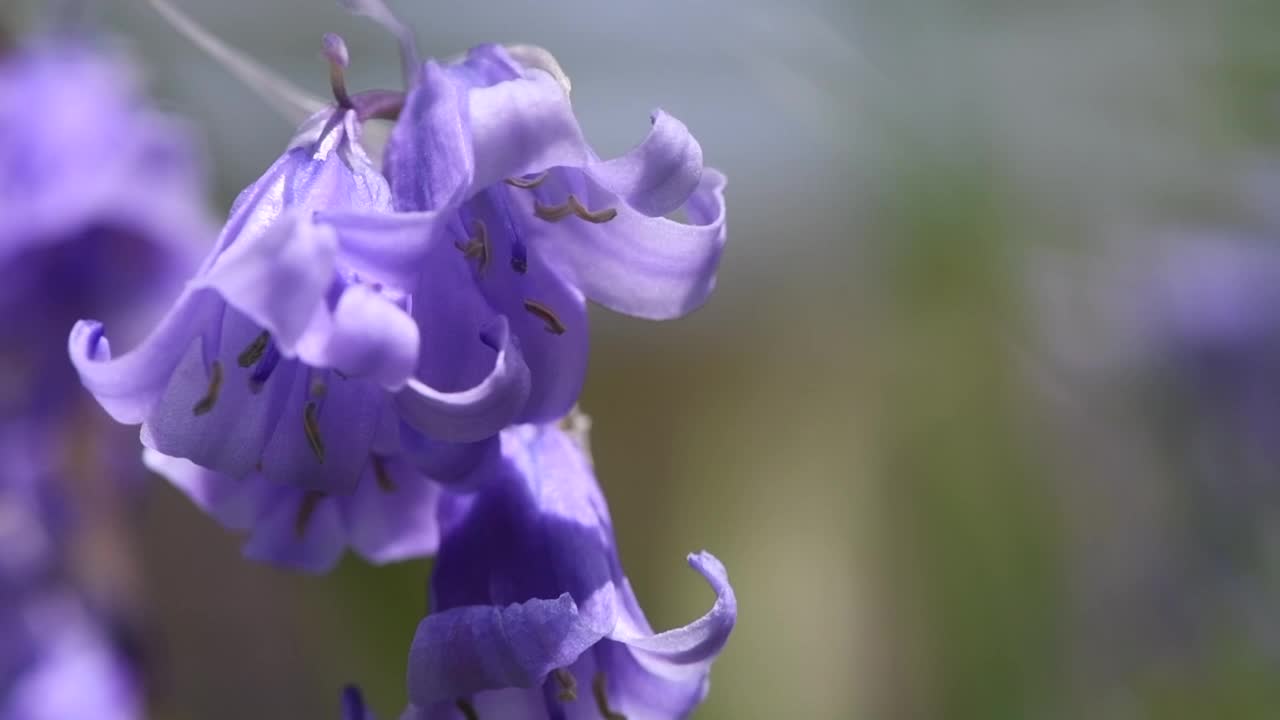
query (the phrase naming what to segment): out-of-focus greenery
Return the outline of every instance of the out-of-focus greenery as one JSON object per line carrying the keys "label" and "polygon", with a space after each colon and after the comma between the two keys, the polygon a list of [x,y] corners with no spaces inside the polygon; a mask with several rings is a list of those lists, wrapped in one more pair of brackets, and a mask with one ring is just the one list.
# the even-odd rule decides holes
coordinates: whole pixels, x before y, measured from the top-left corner
{"label": "out-of-focus greenery", "polygon": [[[1187,542],[1176,506],[1177,461],[1146,444],[1160,424],[1142,405],[1144,380],[1131,370],[1106,374],[1124,339],[1086,331],[1124,312],[1052,259],[1138,258],[1157,250],[1142,233],[1165,222],[1229,222],[1240,168],[1280,155],[1280,5],[1265,0],[1038,3],[970,0],[590,3],[396,1],[430,52],[449,55],[477,41],[529,41],[552,47],[574,79],[575,106],[605,153],[620,151],[643,132],[645,113],[658,104],[685,120],[730,179],[730,239],[715,299],[694,316],[657,325],[593,311],[593,356],[583,406],[594,418],[595,465],[609,496],[625,566],[655,627],[671,627],[704,612],[712,598],[682,559],[703,546],[727,562],[742,612],[699,718],[828,718],[988,720],[1272,718],[1280,714],[1280,660],[1227,621],[1193,629],[1158,621],[1175,586],[1147,593],[1144,579]],[[162,718],[335,717],[339,685],[360,681],[384,718],[404,702],[403,672],[410,636],[425,607],[428,562],[374,569],[349,559],[327,579],[292,578],[242,562],[232,539],[159,484],[143,532],[160,670],[156,702]],[[270,163],[290,133],[268,110],[136,3],[113,2],[106,17],[147,65],[163,103],[206,128],[220,199],[224,202]],[[340,30],[352,46],[354,86],[395,85],[397,64],[381,32],[320,0],[176,1],[216,31],[319,94],[326,89],[318,36]],[[1062,324],[1045,311],[1039,291],[1053,281],[1087,300]],[[1083,383],[1073,357],[1094,369]]]}

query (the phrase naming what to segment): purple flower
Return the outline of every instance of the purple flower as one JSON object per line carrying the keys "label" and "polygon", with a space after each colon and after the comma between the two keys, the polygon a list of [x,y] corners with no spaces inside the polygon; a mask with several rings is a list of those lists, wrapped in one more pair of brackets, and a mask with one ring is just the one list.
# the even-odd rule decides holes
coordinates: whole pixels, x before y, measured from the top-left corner
{"label": "purple flower", "polygon": [[690,555],[689,564],[708,580],[718,597],[709,613],[683,628],[655,634],[649,626],[620,567],[607,507],[585,453],[573,437],[551,425],[514,427],[502,432],[502,455],[486,467],[486,482],[473,494],[447,494],[441,499],[442,540],[431,584],[432,613],[420,623],[411,651],[408,676],[413,718],[447,718],[684,717],[706,696],[710,666],[726,641],[736,619],[736,600],[722,564],[707,552]]}
{"label": "purple flower", "polygon": [[[143,717],[142,694],[133,668],[116,650],[81,604],[70,595],[54,593],[32,597],[22,603],[0,607],[0,625],[10,632],[9,621],[22,630],[21,640],[30,644],[30,652],[24,665],[0,678],[0,720],[78,720],[85,717],[100,720],[133,720]],[[8,646],[18,639],[7,631],[0,642]]]}
{"label": "purple flower", "polygon": [[[398,210],[439,212],[460,205],[428,252],[426,269],[433,300],[416,306],[414,315],[425,335],[466,338],[498,317],[508,320],[532,376],[532,390],[519,422],[548,422],[567,414],[580,392],[587,360],[587,298],[623,313],[653,319],[675,318],[698,307],[710,294],[725,237],[723,175],[703,167],[701,148],[678,120],[657,110],[647,139],[623,157],[602,162],[585,142],[569,103],[566,80],[546,51],[517,49],[525,61],[542,67],[525,67],[500,46],[486,45],[472,49],[463,61],[446,67],[428,61],[417,75],[386,149],[384,169]],[[452,351],[423,353],[420,375],[446,387],[472,382],[483,359]],[[691,225],[661,217],[683,209]],[[445,299],[463,311],[438,312]]]}
{"label": "purple flower", "polygon": [[329,572],[348,546],[371,563],[381,564],[432,554],[436,549],[439,538],[436,511],[441,488],[399,459],[374,457],[366,467],[354,491],[348,494],[325,494],[287,483],[275,483],[256,472],[237,480],[185,461],[148,450],[144,456],[147,466],[168,479],[202,509],[230,530],[248,532],[244,552],[247,557],[287,568],[315,573]]}
{"label": "purple flower", "polygon": [[77,34],[42,39],[0,58],[0,275],[0,400],[0,417],[63,418],[79,387],[65,354],[65,328],[92,308],[125,334],[133,334],[170,300],[214,234],[203,207],[204,186],[201,165],[183,125],[146,107],[129,64]]}
{"label": "purple flower", "polygon": [[302,126],[286,153],[238,198],[215,248],[167,315],[139,348],[114,360],[101,323],[83,320],[71,331],[70,352],[84,384],[119,422],[142,423],[145,445],[236,479],[258,473],[271,483],[290,483],[310,491],[351,493],[375,456],[393,456],[400,451],[400,407],[409,423],[438,441],[465,442],[488,438],[509,421],[527,393],[527,372],[501,318],[486,324],[469,337],[450,337],[449,350],[488,364],[472,387],[441,390],[415,377],[421,343],[439,339],[422,335],[409,310],[418,283],[426,244],[439,217],[430,213],[393,213],[389,187],[360,143],[362,122],[378,112],[381,94],[348,96],[342,79],[347,50],[335,36],[328,36],[325,44],[333,69],[335,105],[320,110]]}

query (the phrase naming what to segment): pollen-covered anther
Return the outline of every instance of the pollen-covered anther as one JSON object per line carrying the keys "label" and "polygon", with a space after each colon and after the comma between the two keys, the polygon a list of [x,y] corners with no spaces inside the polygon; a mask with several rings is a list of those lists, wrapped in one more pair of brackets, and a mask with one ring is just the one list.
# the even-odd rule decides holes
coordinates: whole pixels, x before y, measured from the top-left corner
{"label": "pollen-covered anther", "polygon": [[547,331],[553,334],[560,335],[565,333],[567,328],[555,313],[547,306],[535,300],[525,299],[523,302],[524,308],[531,314],[539,318],[545,323]]}
{"label": "pollen-covered anther", "polygon": [[477,220],[473,224],[473,236],[465,243],[455,242],[455,247],[462,252],[467,259],[477,259],[479,272],[483,273],[489,264],[491,256],[491,250],[486,226],[483,221]]}
{"label": "pollen-covered anther", "polygon": [[479,720],[479,716],[473,704],[468,700],[464,698],[460,698],[455,701],[455,705],[462,714],[466,720]]}
{"label": "pollen-covered anther", "polygon": [[324,499],[325,495],[318,491],[306,491],[300,500],[294,526],[295,533],[300,538],[305,535],[310,519],[313,514],[319,502]]}
{"label": "pollen-covered anther", "polygon": [[220,361],[214,361],[211,366],[209,384],[206,395],[195,404],[192,409],[194,415],[199,416],[210,412],[214,407],[219,396],[223,377],[222,365]]}
{"label": "pollen-covered anther", "polygon": [[371,457],[371,462],[374,472],[375,480],[380,489],[386,493],[391,493],[395,491],[396,487],[394,482],[391,478],[385,464],[385,460],[381,457],[375,455]]}
{"label": "pollen-covered anther", "polygon": [[553,671],[553,676],[559,687],[557,695],[557,699],[563,702],[569,702],[577,700],[577,688],[576,679],[570,671],[564,668],[560,668]]}
{"label": "pollen-covered anther", "polygon": [[313,452],[321,463],[324,463],[325,448],[318,425],[317,414],[318,408],[316,402],[307,402],[304,408],[303,425],[306,438]]}
{"label": "pollen-covered anther", "polygon": [[264,354],[270,342],[270,332],[263,331],[238,355],[237,360],[238,365],[243,368],[248,368],[252,366],[260,360]]}
{"label": "pollen-covered anther", "polygon": [[626,716],[611,709],[609,705],[607,691],[607,680],[604,672],[599,672],[594,676],[592,684],[593,694],[600,715],[606,720],[627,720]]}
{"label": "pollen-covered anther", "polygon": [[542,172],[531,178],[508,178],[504,181],[511,186],[523,189],[531,189],[535,188],[545,181],[548,176],[548,172]]}
{"label": "pollen-covered anther", "polygon": [[323,38],[324,54],[330,64],[330,81],[333,95],[339,106],[345,108],[350,108],[354,106],[345,84],[345,69],[349,64],[349,53],[344,41],[340,36],[332,33],[326,33]]}
{"label": "pollen-covered anther", "polygon": [[566,202],[560,205],[549,206],[534,202],[534,213],[538,218],[550,222],[557,222],[573,215],[591,223],[600,224],[608,222],[617,216],[617,209],[611,208],[595,211],[588,210],[574,195],[570,194]]}

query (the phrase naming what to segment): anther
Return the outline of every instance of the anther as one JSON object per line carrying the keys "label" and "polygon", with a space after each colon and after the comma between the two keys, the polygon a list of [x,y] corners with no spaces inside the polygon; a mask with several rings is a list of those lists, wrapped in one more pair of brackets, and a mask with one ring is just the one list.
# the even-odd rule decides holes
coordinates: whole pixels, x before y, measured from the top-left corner
{"label": "anther", "polygon": [[600,715],[607,720],[627,720],[626,716],[610,709],[607,694],[606,677],[604,673],[600,672],[594,676],[592,684],[593,694]]}
{"label": "anther", "polygon": [[564,204],[553,206],[547,206],[537,202],[534,203],[534,214],[539,218],[549,222],[557,222],[571,215],[575,215],[583,220],[597,224],[605,223],[616,217],[617,211],[613,207],[597,211],[588,210],[574,195],[570,194]]}
{"label": "anther", "polygon": [[264,354],[270,342],[270,335],[268,331],[263,331],[240,353],[237,359],[238,365],[243,368],[249,368],[260,360]]}
{"label": "anther", "polygon": [[298,510],[295,520],[294,529],[298,538],[304,537],[311,517],[320,501],[324,499],[325,495],[317,491],[306,491],[299,504]]}
{"label": "anther", "polygon": [[256,364],[249,378],[250,391],[255,394],[261,391],[281,360],[281,356],[274,344],[268,343],[261,358]]}
{"label": "anther", "polygon": [[460,698],[456,700],[455,705],[464,716],[466,720],[479,720],[479,716],[472,703],[468,699]]}
{"label": "anther", "polygon": [[220,361],[214,361],[211,367],[209,383],[206,395],[193,406],[193,414],[199,416],[210,412],[213,408],[218,398],[223,378],[222,366]]}
{"label": "anther", "polygon": [[483,221],[476,220],[473,224],[473,235],[465,244],[455,241],[455,247],[464,253],[467,259],[477,258],[479,271],[483,274],[489,263],[491,254],[487,228]]}
{"label": "anther", "polygon": [[303,420],[304,432],[313,452],[322,464],[324,460],[325,448],[320,432],[317,419],[317,405],[314,401],[305,404]]}
{"label": "anther", "polygon": [[327,393],[327,385],[321,378],[315,378],[311,380],[309,388],[309,394],[311,398],[318,400],[324,398]]}
{"label": "anther", "polygon": [[545,323],[547,331],[553,334],[560,335],[565,333],[567,328],[553,311],[545,305],[537,301],[526,298],[523,302],[524,307],[527,311],[540,319]]}
{"label": "anther", "polygon": [[330,64],[330,79],[333,95],[339,106],[345,108],[350,108],[354,106],[346,88],[344,70],[349,64],[349,53],[344,41],[340,36],[332,33],[327,33],[323,36],[324,54]]}
{"label": "anther", "polygon": [[576,679],[570,671],[564,668],[560,668],[553,671],[553,676],[559,686],[559,691],[556,697],[562,702],[569,702],[577,699],[577,690]]}
{"label": "anther", "polygon": [[375,476],[375,480],[380,489],[386,493],[391,493],[395,491],[396,487],[394,482],[391,478],[385,464],[385,461],[381,456],[371,456],[371,461]]}
{"label": "anther", "polygon": [[508,178],[504,181],[511,186],[523,189],[533,189],[545,181],[548,176],[548,172],[543,172],[530,179],[518,178]]}

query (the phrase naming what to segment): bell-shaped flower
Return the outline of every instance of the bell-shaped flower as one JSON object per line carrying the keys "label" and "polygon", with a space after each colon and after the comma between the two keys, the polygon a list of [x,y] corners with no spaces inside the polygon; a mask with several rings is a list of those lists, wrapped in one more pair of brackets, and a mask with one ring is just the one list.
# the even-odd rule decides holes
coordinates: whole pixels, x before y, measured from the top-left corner
{"label": "bell-shaped flower", "polygon": [[114,358],[100,322],[82,321],[71,331],[70,353],[85,386],[119,422],[142,423],[144,445],[236,479],[253,475],[323,493],[353,491],[374,455],[395,455],[402,425],[390,398],[398,393],[415,412],[407,418],[429,430],[452,430],[439,440],[468,441],[490,437],[507,423],[527,392],[527,371],[501,318],[457,339],[455,351],[489,358],[488,372],[471,387],[444,391],[415,378],[422,335],[410,312],[423,254],[439,214],[393,214],[389,186],[360,143],[363,122],[379,111],[379,95],[349,96],[343,78],[347,49],[335,35],[325,37],[336,103],[318,111],[302,126],[286,153],[237,199],[215,248],[165,317],[139,348]]}
{"label": "bell-shaped flower", "polygon": [[[543,423],[565,415],[576,401],[584,378],[588,349],[586,299],[620,312],[650,319],[674,318],[696,309],[710,294],[726,236],[723,174],[703,167],[701,147],[681,122],[661,111],[653,113],[650,135],[628,154],[602,161],[585,142],[569,101],[567,79],[546,50],[488,45],[475,48],[460,62],[443,66],[429,60],[416,75],[386,148],[384,170],[399,211],[435,211],[460,206],[425,258],[425,271],[434,290],[466,308],[464,312],[444,312],[432,303],[414,309],[419,325],[443,336],[469,337],[496,317],[505,317],[518,339],[532,378],[531,393],[519,421]],[[486,364],[445,344],[421,357],[423,377],[436,382],[462,382],[477,374],[465,368]],[[664,217],[682,211],[688,223]]]}
{"label": "bell-shaped flower", "polygon": [[441,501],[441,543],[431,583],[431,612],[420,624],[411,649],[408,676],[412,718],[475,720],[479,718],[679,718],[685,716],[706,696],[710,666],[725,643],[736,620],[736,600],[722,563],[706,552],[690,555],[689,564],[706,578],[718,597],[707,615],[682,628],[655,634],[649,626],[621,569],[607,507],[580,441],[553,425],[524,425],[503,431],[501,456],[485,467],[488,475],[476,493],[444,495]]}
{"label": "bell-shaped flower", "polygon": [[0,53],[0,279],[0,417],[64,422],[79,394],[79,384],[65,354],[66,328],[89,311],[102,314],[122,334],[133,335],[161,314],[212,241],[216,231],[205,212],[202,161],[183,123],[148,108],[132,67],[123,56],[83,33],[63,30]]}

